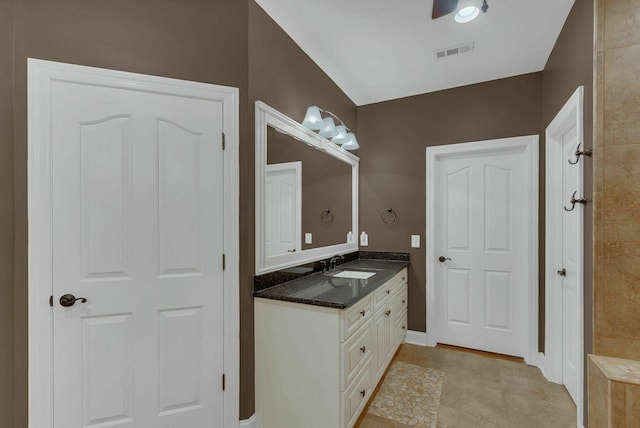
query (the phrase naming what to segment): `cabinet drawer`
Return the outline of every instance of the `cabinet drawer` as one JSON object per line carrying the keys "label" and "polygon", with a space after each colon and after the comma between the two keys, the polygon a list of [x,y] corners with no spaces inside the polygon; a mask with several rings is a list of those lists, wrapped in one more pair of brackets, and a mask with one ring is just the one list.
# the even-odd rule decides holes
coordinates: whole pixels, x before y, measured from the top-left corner
{"label": "cabinet drawer", "polygon": [[402,285],[400,290],[395,299],[395,313],[398,317],[402,312],[406,312],[408,305],[408,285]]}
{"label": "cabinet drawer", "polygon": [[370,364],[368,362],[361,370],[354,381],[344,393],[342,402],[343,408],[343,420],[346,426],[350,428],[355,425],[362,410],[366,404],[372,393],[374,388]]}
{"label": "cabinet drawer", "polygon": [[385,305],[389,298],[394,295],[397,290],[404,284],[406,283],[407,274],[407,270],[408,269],[404,268],[388,281],[383,285],[376,290],[373,294],[374,306],[374,310],[377,310],[384,305]]}
{"label": "cabinet drawer", "polygon": [[374,339],[374,332],[372,326],[372,319],[370,318],[365,324],[343,344],[341,348],[343,367],[342,385],[341,390],[344,391],[357,375],[358,371],[373,354],[375,344]]}
{"label": "cabinet drawer", "polygon": [[350,308],[347,309],[342,312],[342,319],[341,340],[342,342],[347,339],[371,318],[372,314],[371,296],[367,296]]}

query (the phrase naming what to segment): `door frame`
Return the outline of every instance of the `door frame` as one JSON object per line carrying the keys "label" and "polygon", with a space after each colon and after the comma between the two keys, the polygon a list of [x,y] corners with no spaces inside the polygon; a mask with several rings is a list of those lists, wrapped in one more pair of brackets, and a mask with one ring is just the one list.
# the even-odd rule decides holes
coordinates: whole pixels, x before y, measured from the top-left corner
{"label": "door frame", "polygon": [[296,223],[297,225],[295,234],[296,244],[296,251],[302,251],[302,161],[291,161],[293,162],[288,162],[273,164],[267,164],[265,167],[265,174],[268,179],[269,172],[288,171],[295,170],[296,192]]}
{"label": "door frame", "polygon": [[[556,272],[562,261],[562,210],[565,203],[562,199],[562,189],[556,184],[562,181],[563,162],[567,161],[563,155],[563,144],[558,137],[564,134],[572,125],[576,127],[578,143],[581,143],[584,151],[584,127],[583,110],[584,86],[579,86],[546,129],[545,138],[546,160],[546,203],[545,288],[545,350],[542,362],[544,375],[549,381],[563,384],[563,297],[562,280]],[[579,378],[577,408],[578,426],[582,426],[584,391],[584,225],[584,207],[578,203],[579,241],[580,255],[577,259],[578,263],[577,271],[580,307],[580,327],[578,367]],[[584,156],[577,163],[579,178],[578,196],[584,195]]]}
{"label": "door frame", "polygon": [[481,154],[506,151],[519,151],[524,153],[527,160],[527,170],[525,174],[528,190],[522,199],[522,203],[527,203],[530,209],[525,210],[529,214],[524,223],[529,225],[528,232],[530,245],[527,251],[527,295],[528,299],[527,310],[527,347],[524,358],[526,363],[530,365],[538,365],[538,186],[538,162],[539,154],[538,149],[539,135],[534,135],[516,137],[427,147],[426,153],[426,300],[427,313],[426,318],[427,325],[426,340],[427,346],[436,346],[438,342],[436,290],[435,284],[436,254],[434,234],[435,226],[436,175],[435,168],[437,160],[444,158],[462,155]]}
{"label": "door frame", "polygon": [[137,90],[219,101],[223,102],[223,128],[227,142],[223,157],[224,173],[224,250],[226,257],[226,268],[223,272],[224,314],[224,369],[226,376],[226,388],[224,396],[224,426],[238,426],[239,420],[239,201],[239,92],[237,88],[54,62],[29,58],[27,62],[28,72],[28,347],[28,405],[29,427],[53,427],[53,319],[49,300],[52,293],[52,216],[51,204],[52,150],[50,146],[51,84],[56,81],[70,81],[116,88]]}

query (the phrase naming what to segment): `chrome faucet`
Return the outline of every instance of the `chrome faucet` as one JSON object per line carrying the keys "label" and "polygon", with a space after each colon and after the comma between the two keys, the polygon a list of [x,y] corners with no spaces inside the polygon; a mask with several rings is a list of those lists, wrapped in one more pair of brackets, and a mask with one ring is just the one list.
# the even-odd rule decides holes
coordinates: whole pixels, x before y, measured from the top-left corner
{"label": "chrome faucet", "polygon": [[337,255],[332,257],[331,257],[329,261],[329,272],[334,271],[336,267],[336,263],[338,259],[339,260],[344,259],[343,255]]}

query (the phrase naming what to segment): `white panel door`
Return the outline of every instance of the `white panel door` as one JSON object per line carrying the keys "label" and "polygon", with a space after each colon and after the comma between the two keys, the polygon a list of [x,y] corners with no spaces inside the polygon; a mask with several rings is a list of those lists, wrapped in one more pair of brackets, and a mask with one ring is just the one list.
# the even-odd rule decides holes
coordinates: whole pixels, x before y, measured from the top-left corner
{"label": "white panel door", "polygon": [[[152,428],[223,426],[223,396],[221,385],[223,366],[223,210],[222,102],[149,92],[57,81],[52,84],[52,194],[54,427],[65,428],[121,426]],[[67,308],[59,300],[65,293],[88,299]]]}
{"label": "white panel door", "polygon": [[[579,258],[582,253],[581,243],[582,223],[579,218],[583,213],[581,206],[576,204],[576,208],[571,211],[562,210],[562,267],[566,273],[561,278],[562,290],[562,381],[575,402],[579,402],[580,375],[581,365],[578,359],[582,357],[580,348],[581,292],[581,262]],[[580,171],[579,166],[570,164],[565,160],[570,159],[574,161],[575,157],[574,153],[579,142],[575,124],[561,137],[563,155],[562,170],[562,199],[567,208],[571,209],[570,201],[575,191],[581,192]],[[581,194],[576,194],[575,199],[582,198]]]}
{"label": "white panel door", "polygon": [[526,273],[527,225],[524,220],[522,199],[526,188],[526,158],[522,151],[505,149],[483,153],[460,154],[437,158],[435,166],[435,244],[436,257],[444,261],[436,261],[435,283],[437,307],[438,342],[458,346],[524,357],[527,348]]}
{"label": "white panel door", "polygon": [[265,205],[266,217],[265,231],[266,251],[267,257],[301,251],[302,209],[301,195],[302,191],[302,162],[288,162],[290,163],[271,164],[266,166]]}

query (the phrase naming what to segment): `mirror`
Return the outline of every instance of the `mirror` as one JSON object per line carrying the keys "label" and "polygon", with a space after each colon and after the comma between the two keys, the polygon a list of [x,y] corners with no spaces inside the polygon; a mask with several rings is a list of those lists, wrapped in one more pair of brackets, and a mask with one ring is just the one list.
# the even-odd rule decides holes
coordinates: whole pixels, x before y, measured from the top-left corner
{"label": "mirror", "polygon": [[256,101],[256,273],[260,274],[357,250],[357,200],[358,158],[265,104]]}

